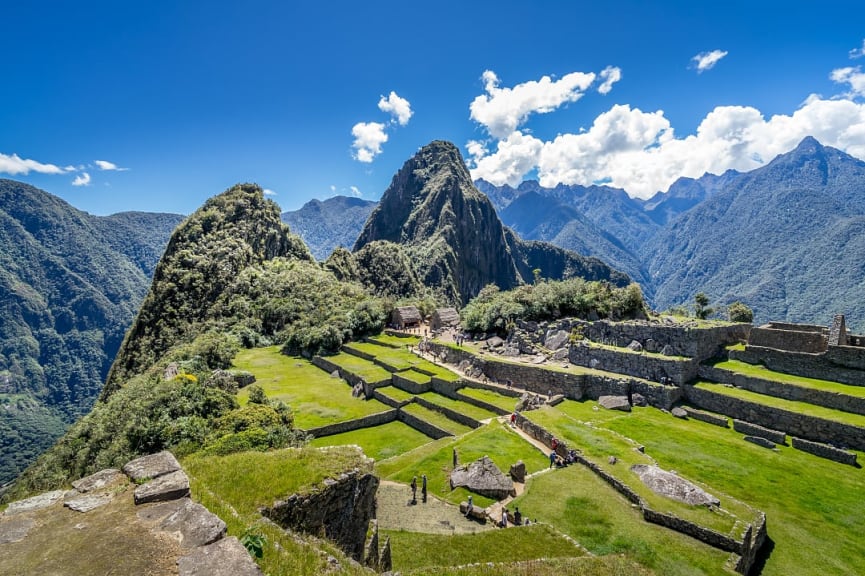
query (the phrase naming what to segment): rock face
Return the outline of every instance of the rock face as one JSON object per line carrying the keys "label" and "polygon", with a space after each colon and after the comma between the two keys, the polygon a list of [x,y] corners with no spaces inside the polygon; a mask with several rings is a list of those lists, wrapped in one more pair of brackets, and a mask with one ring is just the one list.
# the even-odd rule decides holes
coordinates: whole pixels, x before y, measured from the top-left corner
{"label": "rock face", "polygon": [[513,481],[502,473],[489,457],[485,456],[466,466],[462,466],[452,471],[450,479],[451,489],[462,486],[473,492],[493,499],[500,500],[515,494]]}
{"label": "rock face", "polygon": [[41,494],[24,500],[10,503],[4,513],[7,517],[15,514],[37,510],[51,506],[61,500],[64,496],[66,492],[63,490],[59,490]]}
{"label": "rock face", "polygon": [[323,533],[338,545],[347,554],[359,562],[363,557],[366,534],[370,520],[375,516],[376,502],[376,492],[380,481],[374,475],[355,470],[340,476],[337,480],[326,479],[323,487],[309,494],[303,495],[295,494],[283,501],[276,502],[272,507],[264,509],[261,513],[283,527],[315,535]]}
{"label": "rock face", "polygon": [[603,407],[610,410],[617,410],[629,412],[631,410],[631,406],[627,396],[599,396],[598,403]]}
{"label": "rock face", "polygon": [[91,475],[72,482],[72,486],[80,493],[85,493],[102,489],[116,482],[125,480],[124,475],[116,468],[102,470]]}
{"label": "rock face", "polygon": [[138,513],[138,517],[144,520],[159,521],[158,530],[176,534],[182,547],[187,549],[210,544],[224,537],[226,533],[226,524],[218,517],[210,512],[202,505],[194,502],[188,498],[182,498],[146,508]]}
{"label": "rock face", "polygon": [[142,481],[148,479],[153,479],[180,470],[181,468],[175,457],[170,452],[164,451],[159,453],[145,456],[132,460],[123,466],[122,471],[134,481]]}
{"label": "rock face", "polygon": [[710,505],[717,506],[721,503],[718,499],[697,486],[673,473],[661,469],[655,466],[641,464],[632,466],[630,470],[637,474],[642,482],[657,494],[691,505]]}
{"label": "rock face", "polygon": [[139,504],[172,500],[189,495],[189,479],[181,469],[168,474],[162,475],[136,488],[134,492],[134,498],[135,504]]}
{"label": "rock face", "polygon": [[558,350],[565,346],[569,341],[570,334],[562,330],[558,330],[556,331],[549,331],[546,336],[544,343],[545,347],[552,351]]}
{"label": "rock face", "polygon": [[236,537],[227,537],[207,546],[198,548],[178,560],[179,576],[261,576],[261,572],[246,549]]}
{"label": "rock face", "polygon": [[523,483],[525,482],[526,472],[526,468],[525,463],[521,460],[511,466],[510,471],[510,475],[514,482]]}

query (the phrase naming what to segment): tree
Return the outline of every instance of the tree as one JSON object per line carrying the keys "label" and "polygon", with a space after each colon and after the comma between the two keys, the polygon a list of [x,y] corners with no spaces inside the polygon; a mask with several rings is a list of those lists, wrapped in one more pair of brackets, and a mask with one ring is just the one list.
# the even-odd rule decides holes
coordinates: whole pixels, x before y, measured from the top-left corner
{"label": "tree", "polygon": [[705,319],[716,311],[708,305],[710,301],[708,296],[704,292],[700,292],[695,295],[693,307],[695,316],[700,319]]}
{"label": "tree", "polygon": [[248,387],[249,394],[248,401],[255,404],[268,405],[268,399],[264,390],[258,384],[254,384]]}
{"label": "tree", "polygon": [[733,322],[753,323],[753,313],[752,309],[741,301],[736,301],[727,306],[727,311],[728,319]]}

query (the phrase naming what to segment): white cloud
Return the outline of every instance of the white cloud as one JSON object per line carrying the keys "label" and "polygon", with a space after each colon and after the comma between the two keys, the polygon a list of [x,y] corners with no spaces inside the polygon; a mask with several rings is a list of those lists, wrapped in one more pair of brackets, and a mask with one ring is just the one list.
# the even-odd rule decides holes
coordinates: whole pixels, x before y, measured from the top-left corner
{"label": "white cloud", "polygon": [[352,196],[358,198],[362,196],[362,194],[358,187],[354,186],[350,186],[349,188]]}
{"label": "white cloud", "polygon": [[32,171],[45,174],[61,174],[70,171],[73,167],[62,168],[52,164],[41,163],[37,161],[29,159],[22,159],[16,154],[8,155],[0,153],[0,173],[4,173],[12,175],[16,175],[20,174],[25,175]]}
{"label": "white cloud", "polygon": [[610,92],[614,83],[620,81],[622,76],[620,68],[611,66],[609,66],[599,73],[599,77],[603,80],[602,84],[598,87],[598,92],[605,95]]}
{"label": "white cloud", "polygon": [[390,114],[402,127],[407,124],[413,113],[409,101],[399,96],[392,90],[388,97],[381,96],[378,105],[379,109]]}
{"label": "white cloud", "polygon": [[714,51],[700,53],[690,59],[693,61],[698,73],[701,73],[714,67],[717,63],[729,53],[727,51],[717,50],[712,50]]}
{"label": "white cloud", "polygon": [[277,196],[277,194],[274,190],[266,188],[263,189],[263,194],[266,196]]}
{"label": "white cloud", "polygon": [[330,188],[331,192],[334,193],[335,193],[337,188],[336,187],[335,185],[331,185]]}
{"label": "white cloud", "polygon": [[529,81],[510,88],[500,88],[498,78],[493,71],[487,70],[482,76],[487,94],[477,96],[470,106],[471,118],[484,126],[493,137],[500,139],[505,138],[519,127],[533,113],[549,113],[569,102],[574,102],[581,98],[585,90],[591,85],[595,78],[593,73],[574,72],[563,76],[560,80],[554,81],[548,76],[543,76],[539,81]]}
{"label": "white cloud", "polygon": [[81,172],[83,173],[77,175],[74,179],[72,183],[73,186],[89,186],[91,179],[90,175],[86,172]]}
{"label": "white cloud", "polygon": [[750,170],[793,148],[806,136],[813,136],[825,145],[836,147],[865,160],[865,104],[846,99],[825,99],[811,95],[792,115],[776,115],[766,119],[756,108],[741,106],[719,106],[706,115],[695,133],[678,139],[663,111],[647,112],[624,105],[615,106],[597,117],[590,129],[578,134],[561,134],[551,141],[544,141],[515,132],[498,142],[496,150],[488,154],[485,146],[473,144],[470,148],[472,178],[483,178],[495,184],[517,185],[528,172],[537,168],[539,183],[550,188],[560,183],[588,185],[603,181],[614,187],[623,188],[632,196],[646,198],[658,191],[665,191],[678,178],[684,176],[697,178],[707,172],[719,174],[731,168],[742,171]]}
{"label": "white cloud", "polygon": [[376,156],[381,153],[381,145],[388,141],[388,136],[385,132],[385,124],[374,122],[365,123],[361,122],[356,124],[352,129],[352,134],[355,138],[352,146],[355,150],[353,157],[360,162],[371,163]]}
{"label": "white cloud", "polygon": [[849,57],[853,59],[865,56],[865,40],[863,38],[862,47],[855,49],[849,51]]}
{"label": "white cloud", "polygon": [[127,171],[129,168],[122,168],[111,162],[103,160],[95,160],[94,163],[100,170],[105,171]]}
{"label": "white cloud", "polygon": [[862,72],[861,67],[847,67],[833,70],[829,77],[835,82],[841,84],[850,84],[851,91],[847,96],[855,97],[858,96],[865,96],[865,73]]}

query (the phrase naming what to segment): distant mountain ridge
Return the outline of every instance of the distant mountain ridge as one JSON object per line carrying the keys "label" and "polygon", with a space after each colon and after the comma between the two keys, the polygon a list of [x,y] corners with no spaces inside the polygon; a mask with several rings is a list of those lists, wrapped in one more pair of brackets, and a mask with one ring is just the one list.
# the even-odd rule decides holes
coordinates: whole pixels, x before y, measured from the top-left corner
{"label": "distant mountain ridge", "polygon": [[99,218],[77,210],[57,197],[22,182],[0,179],[0,409],[0,484],[11,479],[56,438],[76,418],[87,412],[98,394],[112,360],[146,290],[151,273],[180,216],[169,214],[123,213]]}
{"label": "distant mountain ridge", "polygon": [[315,258],[320,261],[325,260],[338,246],[349,247],[353,246],[367,218],[378,202],[344,196],[336,196],[322,200],[312,199],[296,211],[286,211],[281,214],[281,218],[293,232],[301,236]]}
{"label": "distant mountain ridge", "polygon": [[524,242],[502,225],[490,200],[474,186],[459,150],[450,142],[436,141],[424,147],[401,168],[369,217],[354,246],[356,252],[376,242],[388,242],[401,245],[409,252],[417,275],[426,287],[432,288],[451,301],[464,304],[486,285],[492,282],[504,290],[533,280],[533,269],[539,269],[544,277],[557,278],[579,276],[594,280],[607,279],[618,285],[625,285],[629,278],[596,259],[587,258],[548,244]]}

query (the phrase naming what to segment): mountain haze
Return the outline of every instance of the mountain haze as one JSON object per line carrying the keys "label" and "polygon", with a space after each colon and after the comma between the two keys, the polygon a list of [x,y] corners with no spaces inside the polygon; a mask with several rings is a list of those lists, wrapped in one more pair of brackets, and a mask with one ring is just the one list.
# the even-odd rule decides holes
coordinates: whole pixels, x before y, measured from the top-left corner
{"label": "mountain haze", "polygon": [[288,211],[281,214],[282,221],[289,225],[293,232],[301,236],[315,258],[320,261],[325,260],[338,246],[349,247],[353,246],[366,220],[376,205],[376,202],[353,197],[335,196],[322,201],[315,199],[308,202],[296,211]]}

